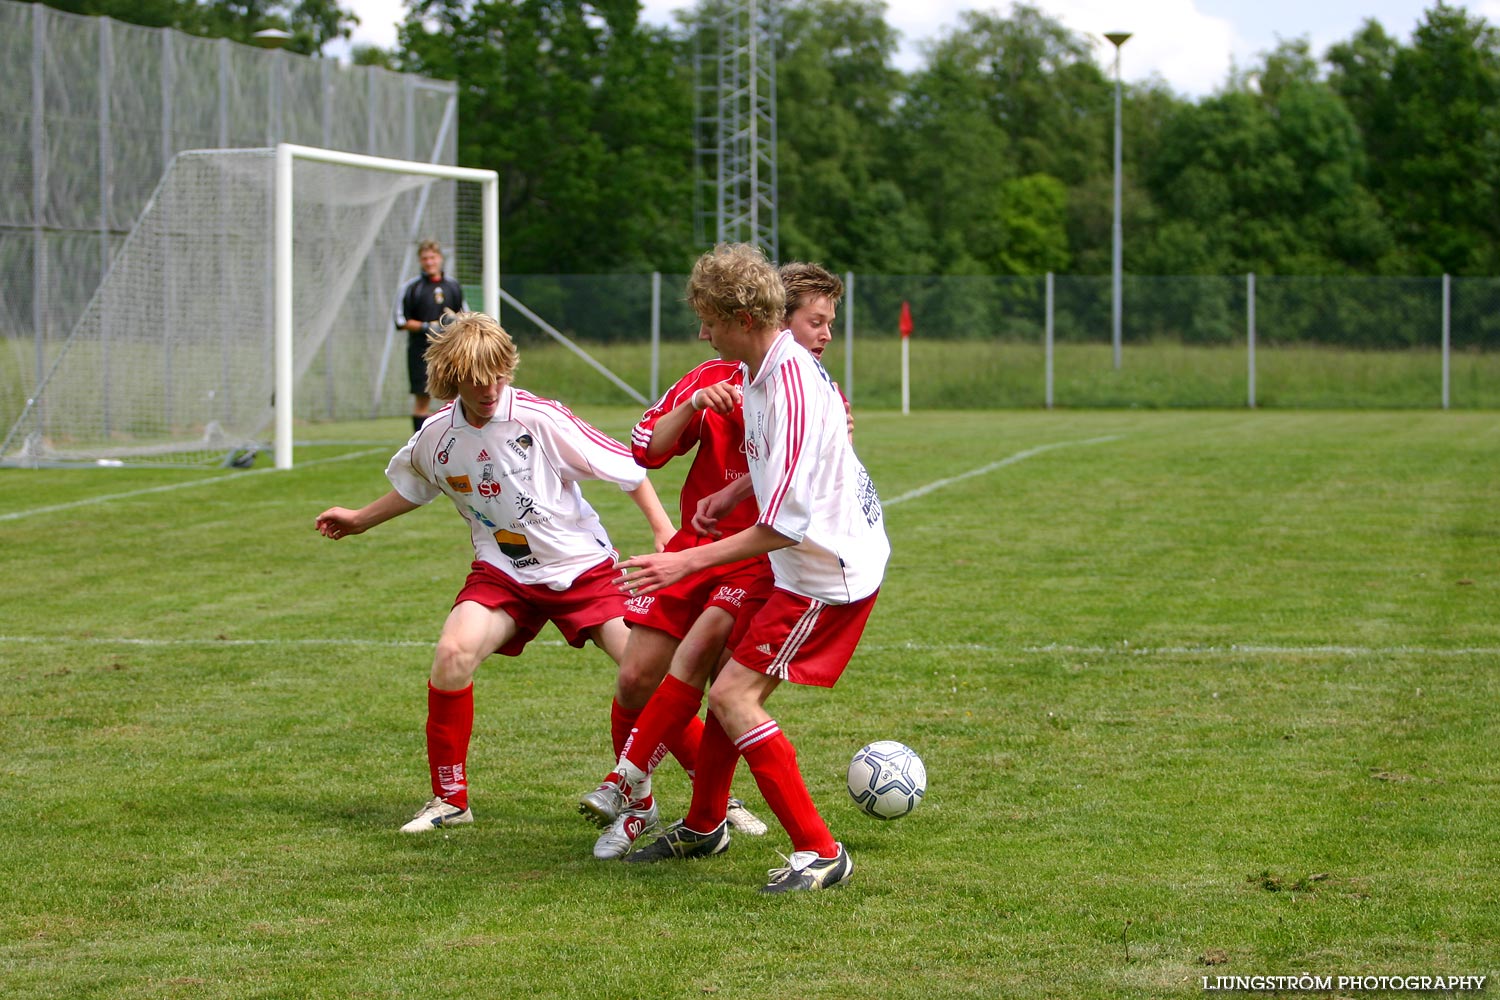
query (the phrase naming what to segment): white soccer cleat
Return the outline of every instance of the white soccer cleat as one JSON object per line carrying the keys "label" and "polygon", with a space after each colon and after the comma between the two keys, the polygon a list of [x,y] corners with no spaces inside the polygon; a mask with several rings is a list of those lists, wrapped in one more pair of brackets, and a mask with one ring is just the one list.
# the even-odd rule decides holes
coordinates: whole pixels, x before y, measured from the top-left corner
{"label": "white soccer cleat", "polygon": [[613,860],[623,858],[630,850],[638,837],[659,827],[659,811],[655,802],[647,809],[627,808],[619,814],[615,821],[600,835],[593,849],[594,857],[601,860]]}
{"label": "white soccer cleat", "polygon": [[624,794],[618,782],[607,780],[594,790],[582,796],[579,802],[579,812],[598,826],[607,827],[614,823],[626,807]]}
{"label": "white soccer cleat", "polygon": [[824,859],[811,851],[793,852],[786,867],[772,869],[768,872],[769,880],[761,889],[761,893],[779,893],[795,891],[812,891],[824,889],[843,883],[849,879],[854,868],[853,863],[843,845],[835,844],[837,852],[834,858]]}
{"label": "white soccer cleat", "polygon": [[419,810],[412,819],[399,829],[404,833],[420,833],[446,826],[473,823],[472,811],[468,808],[460,809],[439,797],[434,797]]}
{"label": "white soccer cleat", "polygon": [[760,836],[765,834],[768,829],[767,824],[750,811],[740,799],[732,797],[728,801],[726,818],[731,828],[737,833],[752,836]]}

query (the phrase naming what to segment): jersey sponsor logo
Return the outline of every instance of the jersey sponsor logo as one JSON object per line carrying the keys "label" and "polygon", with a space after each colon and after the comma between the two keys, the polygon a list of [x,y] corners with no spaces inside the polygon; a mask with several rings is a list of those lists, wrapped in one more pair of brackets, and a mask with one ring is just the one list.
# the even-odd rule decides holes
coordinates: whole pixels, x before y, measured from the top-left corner
{"label": "jersey sponsor logo", "polygon": [[444,305],[444,294],[441,285],[440,286],[435,287],[433,293],[433,300],[438,305]]}
{"label": "jersey sponsor logo", "polygon": [[450,437],[436,456],[439,464],[444,465],[448,464],[452,448],[456,442],[456,437]]}
{"label": "jersey sponsor logo", "polygon": [[538,516],[534,498],[524,494],[518,494],[515,499],[518,520],[524,521],[529,518],[534,519]]}
{"label": "jersey sponsor logo", "polygon": [[498,526],[490,519],[471,504],[466,506],[473,516],[485,526],[493,530]]}
{"label": "jersey sponsor logo", "polygon": [[517,567],[524,565],[536,565],[535,559],[525,562],[532,555],[528,540],[525,535],[503,529],[494,532],[494,537],[501,551],[506,557],[510,558]]}
{"label": "jersey sponsor logo", "polygon": [[710,601],[722,601],[730,604],[737,608],[741,607],[746,594],[745,588],[737,588],[721,585],[712,597]]}
{"label": "jersey sponsor logo", "polygon": [[857,489],[857,496],[868,525],[873,527],[882,517],[882,506],[872,479],[866,470],[861,467]]}
{"label": "jersey sponsor logo", "polygon": [[517,456],[525,458],[534,441],[529,434],[523,434],[515,438],[507,441],[507,445]]}
{"label": "jersey sponsor logo", "polygon": [[499,495],[502,491],[501,484],[493,477],[493,464],[486,464],[483,468],[480,481],[477,487],[478,493],[486,499],[491,499]]}
{"label": "jersey sponsor logo", "polygon": [[476,461],[481,462],[488,462],[492,461],[492,457],[488,453],[487,449],[481,448],[481,450],[476,457]]}
{"label": "jersey sponsor logo", "polygon": [[627,613],[643,616],[649,613],[656,599],[655,595],[634,595],[627,599],[625,606]]}
{"label": "jersey sponsor logo", "polygon": [[470,494],[473,490],[470,479],[467,475],[446,477],[446,481],[450,488],[455,492],[463,494]]}

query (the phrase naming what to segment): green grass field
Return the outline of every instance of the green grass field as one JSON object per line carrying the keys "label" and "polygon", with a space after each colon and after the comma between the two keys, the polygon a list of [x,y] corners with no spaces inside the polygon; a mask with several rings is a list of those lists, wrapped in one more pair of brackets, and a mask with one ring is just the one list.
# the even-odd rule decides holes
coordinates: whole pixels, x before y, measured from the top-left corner
{"label": "green grass field", "polygon": [[[1202,977],[1266,975],[1475,975],[1500,976],[1500,520],[1500,415],[1478,412],[858,412],[858,447],[882,492],[894,554],[860,653],[834,692],[783,688],[769,706],[796,744],[812,793],[857,864],[848,887],[789,899],[756,894],[785,837],[739,838],[722,858],[641,868],[592,860],[593,830],[573,806],[606,768],[612,666],[598,650],[567,650],[550,629],[519,659],[492,658],[479,672],[471,772],[476,825],[412,838],[395,830],[428,795],[422,731],[431,643],[468,565],[467,533],[440,504],[338,544],[313,532],[317,512],[384,492],[383,464],[405,435],[405,420],[305,428],[295,471],[0,470],[0,785],[7,808],[0,853],[0,993],[17,998],[731,998],[1166,997],[1203,995]],[[842,788],[849,755],[878,737],[909,742],[928,762],[929,797],[910,818],[886,824],[860,816]],[[640,550],[645,526],[617,490],[589,490],[623,550]],[[657,785],[665,814],[681,815],[687,780],[668,762]],[[581,406],[581,414],[623,437],[637,409]],[[735,787],[755,809],[765,807],[743,767]],[[653,478],[669,499],[682,471]]]}

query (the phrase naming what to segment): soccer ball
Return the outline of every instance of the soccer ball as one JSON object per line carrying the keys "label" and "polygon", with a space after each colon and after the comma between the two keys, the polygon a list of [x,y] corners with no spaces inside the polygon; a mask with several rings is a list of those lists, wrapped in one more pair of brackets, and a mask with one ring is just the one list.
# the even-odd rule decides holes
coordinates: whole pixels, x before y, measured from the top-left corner
{"label": "soccer ball", "polygon": [[884,820],[900,818],[911,812],[924,797],[926,785],[926,772],[924,762],[911,748],[897,741],[883,740],[868,744],[854,754],[847,771],[847,786],[852,799],[867,815]]}

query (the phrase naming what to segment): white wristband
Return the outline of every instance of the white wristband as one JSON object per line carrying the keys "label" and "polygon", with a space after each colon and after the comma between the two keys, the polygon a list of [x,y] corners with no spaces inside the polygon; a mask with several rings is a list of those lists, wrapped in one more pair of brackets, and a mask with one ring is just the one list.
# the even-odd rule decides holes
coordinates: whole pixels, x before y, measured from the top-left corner
{"label": "white wristband", "polygon": [[705,403],[700,402],[700,396],[706,390],[700,389],[694,392],[690,398],[691,407],[695,411],[700,411],[707,407]]}

